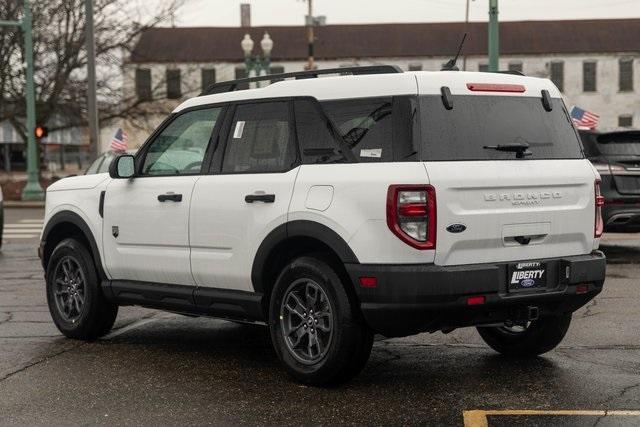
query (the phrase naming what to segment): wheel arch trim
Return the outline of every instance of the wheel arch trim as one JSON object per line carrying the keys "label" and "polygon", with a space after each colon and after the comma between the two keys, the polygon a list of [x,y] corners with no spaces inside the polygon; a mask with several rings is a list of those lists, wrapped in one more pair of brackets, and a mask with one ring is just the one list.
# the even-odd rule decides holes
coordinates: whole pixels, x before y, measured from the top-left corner
{"label": "wheel arch trim", "polygon": [[329,247],[338,257],[344,263],[359,263],[358,259],[348,244],[340,235],[330,228],[318,222],[306,220],[294,220],[280,225],[271,231],[263,240],[259,246],[253,261],[251,275],[251,279],[255,292],[264,292],[265,286],[263,279],[261,275],[272,252],[277,246],[289,239],[297,237],[303,237],[315,239]]}
{"label": "wheel arch trim", "polygon": [[91,253],[99,278],[103,279],[107,278],[102,262],[101,254],[91,229],[84,219],[78,213],[68,210],[63,210],[54,214],[46,224],[42,234],[39,251],[43,267],[45,271],[47,267],[46,263],[47,259],[45,256],[46,251],[50,249],[47,246],[47,241],[53,231],[59,226],[63,224],[71,224],[77,227],[81,232],[89,244],[89,249]]}

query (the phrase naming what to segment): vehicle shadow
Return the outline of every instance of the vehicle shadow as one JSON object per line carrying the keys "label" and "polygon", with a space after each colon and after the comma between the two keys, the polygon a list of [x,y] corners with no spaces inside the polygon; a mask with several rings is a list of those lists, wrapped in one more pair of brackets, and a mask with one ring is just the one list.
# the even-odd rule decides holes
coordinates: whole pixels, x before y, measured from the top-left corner
{"label": "vehicle shadow", "polygon": [[635,264],[640,263],[640,248],[618,245],[613,245],[601,244],[600,248],[606,255],[608,264]]}
{"label": "vehicle shadow", "polygon": [[[148,361],[170,359],[182,366],[192,366],[218,372],[223,372],[226,380],[241,380],[258,376],[282,384],[299,385],[286,376],[272,347],[268,329],[263,326],[232,323],[213,319],[195,318],[177,318],[169,320],[161,320],[106,341],[104,345],[119,348],[118,353],[125,353],[143,351]],[[387,388],[390,384],[401,385],[404,390],[442,389],[452,382],[464,381],[466,387],[472,388],[490,384],[508,384],[518,377],[522,381],[534,382],[541,378],[560,378],[563,370],[554,361],[544,357],[528,359],[510,359],[496,354],[490,349],[474,345],[467,346],[427,343],[423,345],[397,340],[391,342],[385,340],[375,342],[369,362],[361,374],[348,384],[328,390],[365,390],[371,387]],[[423,334],[427,342],[429,335]]]}

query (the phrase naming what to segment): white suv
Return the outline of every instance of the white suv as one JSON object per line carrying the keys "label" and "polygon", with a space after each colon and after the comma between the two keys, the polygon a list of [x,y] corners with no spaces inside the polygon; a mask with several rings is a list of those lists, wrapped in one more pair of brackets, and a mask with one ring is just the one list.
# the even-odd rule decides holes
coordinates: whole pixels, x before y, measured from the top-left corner
{"label": "white suv", "polygon": [[[46,271],[47,297],[54,322],[66,337],[91,340],[110,331],[120,305],[140,305],[179,313],[263,324],[270,328],[274,348],[288,372],[303,383],[319,385],[344,381],[361,371],[370,354],[374,332],[390,337],[476,326],[486,343],[504,355],[538,355],[557,347],[569,327],[572,313],[600,293],[605,277],[605,256],[597,250],[602,229],[598,174],[585,157],[558,90],[549,80],[502,73],[438,72],[404,73],[393,67],[381,66],[295,73],[221,83],[178,107],[134,156],[123,154],[112,163],[109,174],[78,176],[59,181],[48,188],[45,221],[40,253]],[[245,86],[268,79],[275,81],[266,87],[251,89]]]}

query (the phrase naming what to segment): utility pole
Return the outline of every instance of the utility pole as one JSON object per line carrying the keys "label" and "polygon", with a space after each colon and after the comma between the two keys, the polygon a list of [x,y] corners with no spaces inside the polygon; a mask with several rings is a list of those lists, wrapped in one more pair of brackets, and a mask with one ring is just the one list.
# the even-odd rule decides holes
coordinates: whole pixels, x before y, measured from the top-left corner
{"label": "utility pole", "polygon": [[18,27],[23,31],[25,47],[26,77],[26,112],[27,158],[27,182],[21,196],[23,200],[44,200],[44,193],[39,181],[38,152],[35,135],[36,116],[35,105],[34,68],[32,32],[32,17],[29,0],[24,0],[24,4],[23,17],[21,21],[0,21],[0,27]]}
{"label": "utility pole", "polygon": [[313,0],[307,0],[308,4],[307,28],[308,44],[308,62],[307,66],[308,70],[315,70],[314,49],[314,25],[313,4]]}
{"label": "utility pole", "polygon": [[94,33],[94,25],[93,0],[85,0],[86,30],[87,69],[87,73],[88,85],[87,89],[88,103],[88,117],[89,131],[90,151],[91,159],[96,158],[99,152],[99,129],[96,90],[95,48]]}
{"label": "utility pole", "polygon": [[489,15],[488,38],[489,69],[492,72],[497,72],[499,67],[499,34],[498,11],[498,0],[489,0]]}
{"label": "utility pole", "polygon": [[[465,33],[469,33],[468,29],[469,19],[469,14],[470,0],[466,0],[465,19]],[[466,71],[466,64],[467,60],[466,55],[463,55],[463,71]]]}

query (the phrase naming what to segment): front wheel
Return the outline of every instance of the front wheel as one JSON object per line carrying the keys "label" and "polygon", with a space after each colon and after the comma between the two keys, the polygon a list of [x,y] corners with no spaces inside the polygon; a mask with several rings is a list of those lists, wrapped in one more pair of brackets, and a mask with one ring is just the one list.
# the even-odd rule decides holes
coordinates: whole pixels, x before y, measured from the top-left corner
{"label": "front wheel", "polygon": [[92,258],[86,247],[78,240],[70,238],[62,241],[56,246],[49,260],[46,273],[46,282],[47,300],[52,319],[59,330],[67,337],[76,339],[91,340],[106,334],[113,327],[118,311],[118,306],[106,300],[101,290],[99,281]]}
{"label": "front wheel", "polygon": [[330,264],[318,258],[310,257],[300,257],[287,266],[280,275],[273,289],[270,306],[270,329],[274,348],[289,374],[302,383],[318,386],[330,385],[346,381],[358,374],[365,365],[369,357],[373,343],[373,333],[364,323],[358,311],[357,305],[349,297],[345,289],[345,285]]}
{"label": "front wheel", "polygon": [[496,351],[507,356],[521,357],[536,356],[547,352],[557,347],[567,333],[572,317],[570,313],[562,315],[542,317],[536,320],[519,324],[512,324],[495,327],[477,327],[478,332],[487,345]]}

